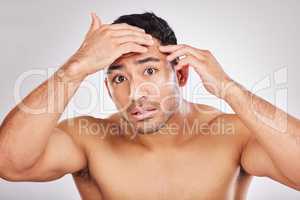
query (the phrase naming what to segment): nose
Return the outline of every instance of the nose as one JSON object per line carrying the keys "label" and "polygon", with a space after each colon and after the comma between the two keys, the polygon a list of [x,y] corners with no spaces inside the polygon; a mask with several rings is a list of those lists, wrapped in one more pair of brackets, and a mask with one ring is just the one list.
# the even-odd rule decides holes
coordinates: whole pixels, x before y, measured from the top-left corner
{"label": "nose", "polygon": [[132,81],[130,88],[130,94],[131,100],[138,102],[141,102],[146,101],[149,95],[149,85],[150,83],[143,81],[136,80]]}
{"label": "nose", "polygon": [[156,84],[158,83],[154,81],[148,81],[143,78],[144,77],[140,77],[136,76],[138,77],[132,77],[132,79],[130,81],[130,95],[129,95],[131,100],[136,102],[143,101],[153,100],[159,98],[160,96],[160,85]]}

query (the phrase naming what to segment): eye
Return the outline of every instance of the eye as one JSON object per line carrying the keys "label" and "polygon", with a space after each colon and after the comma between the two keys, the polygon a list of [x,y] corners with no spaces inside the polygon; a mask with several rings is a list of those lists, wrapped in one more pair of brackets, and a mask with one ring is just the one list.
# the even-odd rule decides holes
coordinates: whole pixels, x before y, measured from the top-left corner
{"label": "eye", "polygon": [[155,72],[159,70],[158,69],[151,67],[149,67],[145,69],[144,74],[147,75],[153,75],[155,73],[157,73]]}
{"label": "eye", "polygon": [[122,75],[118,75],[113,78],[113,82],[117,83],[118,84],[119,84],[125,80],[127,79]]}

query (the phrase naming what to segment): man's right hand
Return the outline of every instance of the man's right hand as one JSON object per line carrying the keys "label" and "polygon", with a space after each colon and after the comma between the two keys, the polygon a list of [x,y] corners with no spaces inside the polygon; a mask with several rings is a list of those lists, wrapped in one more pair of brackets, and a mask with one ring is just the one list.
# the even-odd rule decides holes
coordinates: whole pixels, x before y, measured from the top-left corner
{"label": "man's right hand", "polygon": [[[68,173],[72,173],[86,167],[87,163],[87,159],[84,151],[77,141],[83,140],[77,137],[75,131],[79,128],[67,125],[70,123],[57,123],[63,111],[74,94],[80,85],[81,81],[88,75],[98,71],[113,63],[119,57],[124,54],[132,52],[141,53],[148,51],[146,46],[153,44],[153,39],[147,39],[147,34],[139,28],[126,24],[102,25],[99,18],[94,14],[92,14],[92,23],[83,43],[74,55],[56,72],[50,78],[35,89],[20,102],[5,118],[2,124],[0,124],[0,177],[4,177],[8,180],[47,180],[54,179]],[[36,114],[25,109],[23,109],[25,105],[32,110],[44,108],[45,112]],[[65,80],[76,84],[68,84],[66,89]]]}
{"label": "man's right hand", "polygon": [[75,54],[70,58],[69,62],[76,63],[76,66],[80,69],[76,69],[76,73],[77,72],[84,76],[92,74],[108,66],[114,62],[118,58],[122,55],[130,52],[143,53],[147,51],[147,49],[145,46],[153,45],[153,40],[151,34],[146,34],[144,30],[135,26],[132,26],[125,23],[117,24],[102,24],[98,16],[94,13],[92,13],[92,22],[89,30],[82,44]]}

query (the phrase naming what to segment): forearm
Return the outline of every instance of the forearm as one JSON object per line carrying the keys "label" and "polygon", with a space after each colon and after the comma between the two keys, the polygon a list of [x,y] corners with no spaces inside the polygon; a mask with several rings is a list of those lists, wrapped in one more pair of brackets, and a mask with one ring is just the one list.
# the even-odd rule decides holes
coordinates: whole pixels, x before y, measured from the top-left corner
{"label": "forearm", "polygon": [[224,99],[239,116],[244,123],[250,130],[257,140],[268,154],[278,169],[287,177],[291,180],[299,182],[300,178],[300,121],[282,110],[252,93],[236,82],[232,81],[226,90]]}
{"label": "forearm", "polygon": [[36,162],[43,152],[47,144],[49,136],[56,126],[59,119],[69,101],[79,86],[83,78],[74,74],[71,68],[71,64],[67,63],[51,77],[34,90],[26,97],[7,115],[2,124],[0,130],[0,155],[4,156],[6,160],[8,160],[17,168],[24,168],[29,167]]}

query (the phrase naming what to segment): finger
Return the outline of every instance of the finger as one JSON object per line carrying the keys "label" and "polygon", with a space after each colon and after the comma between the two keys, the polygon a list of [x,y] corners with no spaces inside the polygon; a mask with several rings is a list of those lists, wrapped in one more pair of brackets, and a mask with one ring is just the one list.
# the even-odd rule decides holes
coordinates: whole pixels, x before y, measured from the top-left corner
{"label": "finger", "polygon": [[185,66],[195,66],[199,63],[198,62],[194,56],[190,55],[187,56],[179,60],[177,65],[175,66],[175,70],[179,70],[183,68]]}
{"label": "finger", "polygon": [[176,71],[177,70],[178,70],[187,65],[193,67],[193,69],[197,72],[201,71],[204,63],[200,60],[198,59],[194,56],[190,54],[189,53],[186,57],[179,60],[177,65],[174,67]]}
{"label": "finger", "polygon": [[149,46],[154,44],[154,43],[153,39],[150,39],[146,37],[142,37],[133,35],[126,35],[124,36],[118,37],[114,39],[118,44],[128,43],[129,42],[133,42],[143,45],[149,45]]}
{"label": "finger", "polygon": [[97,13],[92,12],[91,14],[92,22],[90,28],[89,32],[90,30],[91,32],[96,30],[97,29],[101,26],[101,22],[100,18],[95,14]]}
{"label": "finger", "polygon": [[168,55],[167,58],[168,61],[171,61],[182,56],[187,55],[185,54],[190,54],[201,60],[205,59],[204,58],[203,56],[196,52],[195,51],[194,49],[186,47],[182,47],[184,48],[181,48]]}
{"label": "finger", "polygon": [[140,37],[146,36],[150,38],[151,38],[153,37],[149,34],[147,34],[144,32],[139,31],[130,29],[121,29],[117,30],[111,30],[111,36],[115,37],[126,36],[124,35],[129,35],[142,36]]}
{"label": "finger", "polygon": [[102,23],[101,19],[98,17],[99,16],[95,14],[97,13],[93,13],[93,17],[95,22],[95,29],[97,29],[101,27]]}
{"label": "finger", "polygon": [[92,19],[88,32],[86,34],[85,38],[86,36],[86,38],[89,37],[89,34],[90,36],[93,31],[95,22],[94,20],[93,13],[91,13],[91,21]]}
{"label": "finger", "polygon": [[181,48],[177,50],[176,50],[167,56],[166,59],[169,61],[171,61],[182,56],[185,56],[186,52],[187,53],[186,49]]}
{"label": "finger", "polygon": [[136,26],[129,25],[125,23],[122,23],[118,24],[113,24],[109,27],[113,30],[128,29],[134,30],[142,32],[145,32],[145,30]]}
{"label": "finger", "polygon": [[92,21],[89,29],[86,35],[86,38],[90,36],[93,32],[99,28],[101,24],[101,22],[98,16],[93,12],[91,14]]}
{"label": "finger", "polygon": [[183,47],[180,45],[167,45],[165,46],[159,46],[159,49],[161,52],[168,53],[175,51]]}
{"label": "finger", "polygon": [[128,42],[130,43],[126,43],[119,46],[120,54],[124,54],[132,52],[143,53],[147,52],[149,50],[145,47],[132,42]]}

